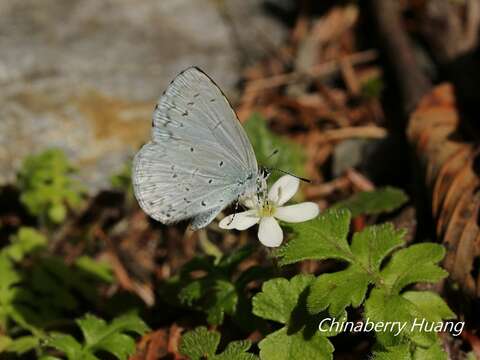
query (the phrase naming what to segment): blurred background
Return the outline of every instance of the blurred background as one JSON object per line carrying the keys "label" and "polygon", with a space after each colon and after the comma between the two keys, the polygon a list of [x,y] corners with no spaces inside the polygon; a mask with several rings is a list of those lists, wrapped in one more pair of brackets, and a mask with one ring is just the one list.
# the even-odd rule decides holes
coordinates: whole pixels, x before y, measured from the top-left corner
{"label": "blurred background", "polygon": [[233,100],[238,100],[238,88],[243,68],[263,58],[285,41],[289,31],[288,24],[281,18],[298,10],[294,1],[274,1],[252,0],[243,1],[183,0],[116,0],[112,1],[76,0],[8,1],[0,2],[0,94],[0,154],[1,182],[11,181],[23,156],[50,147],[58,147],[64,150],[79,168],[82,177],[94,190],[106,185],[105,179],[125,161],[149,136],[150,118],[154,104],[171,80],[182,70],[195,64],[208,73]]}
{"label": "blurred background", "polygon": [[[355,232],[381,220],[407,229],[406,243],[433,241],[444,244],[447,252],[443,266],[450,272],[450,279],[434,288],[468,325],[461,338],[442,338],[451,359],[480,358],[480,231],[479,224],[480,184],[478,160],[480,75],[480,0],[101,0],[0,0],[0,271],[0,291],[23,285],[29,296],[18,299],[11,295],[9,306],[23,315],[8,313],[0,295],[0,359],[3,350],[27,359],[41,352],[39,339],[52,329],[72,330],[72,319],[91,313],[111,319],[135,308],[153,330],[139,341],[139,355],[133,359],[178,358],[177,346],[182,331],[204,323],[208,308],[180,303],[171,283],[184,264],[203,253],[218,259],[247,244],[257,244],[255,231],[237,233],[220,230],[215,221],[206,230],[192,233],[185,222],[167,227],[146,217],[133,198],[130,177],[131,157],[150,137],[151,117],[156,101],[174,77],[192,64],[205,70],[226,93],[246,129],[260,163],[281,168],[312,180],[294,200],[315,201],[322,210],[359,193],[394,185],[385,191],[394,205],[385,214],[371,213],[355,216],[352,227]],[[372,337],[337,337],[335,359],[356,359],[368,356],[373,341]],[[228,338],[258,340],[262,337],[254,321],[239,325],[233,315],[222,324]],[[266,251],[254,249],[238,261],[240,270],[253,266],[272,266]],[[332,269],[332,263],[306,261],[285,270],[286,275],[304,272],[318,274]],[[259,280],[245,291],[248,300],[262,287]],[[275,148],[280,154],[267,159]],[[20,346],[14,341],[28,337]]]}

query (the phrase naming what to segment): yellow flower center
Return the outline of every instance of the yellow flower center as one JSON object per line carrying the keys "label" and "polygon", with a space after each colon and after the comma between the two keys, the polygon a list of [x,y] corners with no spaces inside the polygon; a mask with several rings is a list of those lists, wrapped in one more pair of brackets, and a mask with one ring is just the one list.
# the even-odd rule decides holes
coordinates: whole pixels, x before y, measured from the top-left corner
{"label": "yellow flower center", "polygon": [[264,217],[270,217],[274,215],[276,208],[274,205],[267,201],[262,204],[262,205],[258,210],[258,216],[263,218]]}

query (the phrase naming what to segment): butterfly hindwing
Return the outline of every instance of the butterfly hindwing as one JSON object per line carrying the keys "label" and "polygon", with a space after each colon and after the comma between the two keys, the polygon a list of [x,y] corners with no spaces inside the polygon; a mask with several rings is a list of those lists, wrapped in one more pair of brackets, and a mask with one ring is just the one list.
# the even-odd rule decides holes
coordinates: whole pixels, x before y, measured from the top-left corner
{"label": "butterfly hindwing", "polygon": [[255,177],[257,172],[257,165],[251,144],[228,102],[216,85],[202,72],[195,68],[190,68],[177,76],[160,99],[154,112],[153,119],[152,141],[142,147],[135,157],[133,171],[133,183],[135,194],[142,208],[152,217],[166,224],[188,218],[195,217],[191,227],[198,228],[206,225],[226,206],[252,187],[253,181],[243,181],[243,179]]}

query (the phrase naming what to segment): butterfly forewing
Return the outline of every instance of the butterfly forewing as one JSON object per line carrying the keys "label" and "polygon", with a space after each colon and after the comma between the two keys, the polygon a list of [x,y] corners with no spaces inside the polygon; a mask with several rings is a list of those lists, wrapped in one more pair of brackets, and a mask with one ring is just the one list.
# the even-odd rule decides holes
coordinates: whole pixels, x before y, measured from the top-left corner
{"label": "butterfly forewing", "polygon": [[203,227],[214,218],[217,213],[245,192],[254,191],[254,179],[257,174],[257,164],[252,147],[242,127],[224,95],[208,76],[196,68],[189,68],[177,76],[160,99],[153,114],[152,140],[139,151],[134,159],[133,182],[136,197],[144,211],[154,218],[164,223],[169,223],[198,216],[194,223]]}

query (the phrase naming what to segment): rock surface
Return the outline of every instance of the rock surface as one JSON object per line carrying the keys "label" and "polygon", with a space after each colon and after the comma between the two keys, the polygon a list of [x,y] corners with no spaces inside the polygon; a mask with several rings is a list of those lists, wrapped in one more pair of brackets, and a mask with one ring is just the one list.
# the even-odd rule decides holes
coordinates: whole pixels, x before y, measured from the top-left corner
{"label": "rock surface", "polygon": [[281,41],[287,30],[263,13],[262,0],[249,0],[244,7],[245,11],[237,17],[231,9],[244,6],[242,0],[228,0],[229,6],[221,6],[222,1],[206,0],[103,0],[26,0],[19,2],[0,1],[0,126],[0,183],[12,181],[22,159],[27,155],[51,147],[63,148],[81,171],[80,176],[92,191],[106,186],[110,175],[121,167],[140,145],[148,139],[151,113],[156,100],[174,76],[185,67],[196,65],[207,71],[228,94],[233,94],[245,55],[249,60],[265,55],[253,39],[255,32],[246,33],[242,39],[242,50],[232,38],[233,30],[248,26],[250,13],[258,30],[273,34],[273,43]]}

